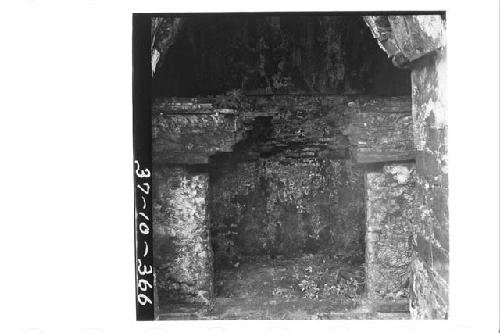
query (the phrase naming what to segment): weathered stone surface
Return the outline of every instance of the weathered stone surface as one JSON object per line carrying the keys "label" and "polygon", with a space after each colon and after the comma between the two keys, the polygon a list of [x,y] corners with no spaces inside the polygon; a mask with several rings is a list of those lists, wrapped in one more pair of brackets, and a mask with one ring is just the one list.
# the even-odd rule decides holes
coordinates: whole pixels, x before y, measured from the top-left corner
{"label": "weathered stone surface", "polygon": [[412,260],[411,273],[410,311],[413,318],[443,319],[448,317],[448,237],[448,176],[446,108],[446,50],[445,23],[442,17],[437,15],[413,16],[365,17],[365,21],[382,48],[397,65],[406,65],[412,61],[412,108],[416,164],[415,217],[413,236],[414,255]]}
{"label": "weathered stone surface", "polygon": [[364,163],[387,162],[396,160],[407,160],[415,158],[415,152],[413,140],[413,124],[411,114],[401,113],[356,113],[352,115],[348,125],[342,132],[348,137],[355,162]]}
{"label": "weathered stone surface", "polygon": [[[249,159],[286,150],[292,148],[290,157],[317,157],[346,158],[348,148],[359,163],[393,160],[406,160],[414,158],[411,125],[411,102],[408,97],[324,96],[307,96],[285,95],[283,96],[261,96],[247,97],[238,103],[229,103],[234,109],[215,107],[213,101],[197,99],[169,99],[156,101],[153,105],[153,158],[155,162],[170,163],[204,164],[216,153],[233,151],[237,144],[245,149],[239,152]],[[385,156],[380,160],[372,160],[378,156]]]}
{"label": "weathered stone surface", "polygon": [[446,73],[445,52],[439,52],[433,57],[412,70],[414,132],[415,144],[417,151],[416,166],[417,170],[416,191],[416,212],[414,230],[414,250],[415,254],[411,272],[412,276],[411,307],[412,318],[441,319],[448,317],[448,267],[449,263],[448,182],[447,135],[446,112]]}
{"label": "weathered stone surface", "polygon": [[264,146],[257,141],[252,149],[259,152],[263,149],[274,150],[282,150],[286,147],[293,147],[295,152],[300,148],[311,155],[318,154],[320,150],[328,150],[337,155],[345,156],[345,152],[348,147],[348,143],[345,136],[341,132],[341,125],[346,117],[348,98],[341,96],[300,96],[287,95],[283,96],[261,96],[248,98],[248,109],[243,112],[244,122],[249,124],[249,128],[253,127],[256,119],[268,120],[267,132],[260,135],[259,141],[265,140]]}
{"label": "weathered stone surface", "polygon": [[293,163],[287,163],[283,155],[261,160],[217,167],[211,183],[212,226],[214,233],[214,248],[217,262],[236,264],[240,255],[259,255],[266,254],[296,256],[306,253],[318,253],[335,254],[362,259],[364,251],[363,237],[364,233],[364,208],[362,175],[350,167],[347,161],[334,161],[311,158],[296,159]]}
{"label": "weathered stone surface", "polygon": [[206,108],[203,104],[189,103],[168,104],[164,108],[156,107],[166,112],[154,114],[152,127],[153,145],[153,161],[159,163],[184,163],[188,164],[207,163],[209,156],[217,152],[230,152],[237,140],[236,134],[238,125],[235,115],[224,110],[218,111],[210,105]]}
{"label": "weathered stone surface", "polygon": [[[349,149],[356,162],[365,163],[381,162],[399,160],[409,160],[414,158],[411,109],[411,99],[404,96],[400,97],[336,96],[290,96],[257,97],[249,98],[249,111],[243,113],[246,118],[254,114],[270,117],[270,132],[266,138],[266,146],[283,147],[290,146],[307,148],[312,152],[322,152],[316,156],[324,157],[327,151],[332,153],[336,157],[347,157],[345,152]],[[383,156],[377,161],[377,156]]]}
{"label": "weathered stone surface", "polygon": [[380,46],[393,61],[396,66],[406,66],[411,62],[442,48],[446,45],[445,32],[445,23],[440,15],[429,15],[403,16],[365,16],[364,18],[366,23],[372,32],[374,38],[376,38]]}
{"label": "weathered stone surface", "polygon": [[415,153],[412,151],[375,151],[370,148],[358,148],[352,152],[352,158],[356,163],[363,164],[382,163],[405,162],[411,161],[415,159]]}
{"label": "weathered stone surface", "polygon": [[411,269],[410,312],[413,319],[448,319],[448,282],[442,278],[420,258],[417,257],[412,260],[410,268]]}
{"label": "weathered stone surface", "polygon": [[411,96],[399,96],[385,97],[363,96],[348,96],[348,106],[351,113],[407,113],[411,114]]}
{"label": "weathered stone surface", "polygon": [[413,114],[415,126],[414,136],[416,149],[422,152],[426,147],[436,152],[447,148],[446,139],[447,120],[446,111],[446,73],[445,52],[439,52],[436,56],[412,71],[412,79],[413,89],[412,93],[413,107]]}
{"label": "weathered stone surface", "polygon": [[312,154],[316,151],[318,157],[324,157],[330,153],[337,158],[346,158],[348,148],[356,162],[363,163],[383,162],[398,160],[410,160],[415,158],[413,139],[411,108],[411,98],[406,96],[396,97],[338,96],[264,96],[249,98],[249,105],[248,110],[243,112],[243,116],[249,119],[255,114],[269,118],[269,132],[265,139],[267,148],[292,147],[306,149]]}
{"label": "weathered stone surface", "polygon": [[415,164],[394,164],[385,166],[379,171],[368,171],[365,176],[366,198],[366,207],[367,211],[366,218],[367,227],[366,238],[366,286],[367,296],[370,301],[408,299],[409,286],[409,267],[411,256],[411,238],[413,217],[415,176]]}
{"label": "weathered stone surface", "polygon": [[[231,104],[232,109],[227,107],[226,103],[220,103],[219,99],[209,98],[163,98],[155,100],[152,106],[152,110],[153,114],[185,114],[183,115],[192,114],[236,114],[239,112],[233,108],[238,106],[238,104]],[[219,107],[221,105],[225,106]]]}
{"label": "weathered stone surface", "polygon": [[388,57],[392,59],[394,65],[404,67],[409,61],[402,51],[397,42],[393,33],[391,24],[389,20],[388,16],[365,16],[364,18],[365,22],[371,30],[373,36],[377,41],[381,49],[387,53]]}
{"label": "weathered stone surface", "polygon": [[395,39],[400,49],[407,59],[411,62],[425,55],[444,47],[446,45],[445,32],[445,24],[440,15],[418,15],[414,16],[390,16],[388,17],[393,33]]}
{"label": "weathered stone surface", "polygon": [[168,168],[155,165],[153,169],[153,202],[154,262],[160,301],[162,303],[170,301],[179,302],[208,302],[213,292],[213,280],[212,255],[206,206],[207,202],[208,174],[191,173],[184,168]]}

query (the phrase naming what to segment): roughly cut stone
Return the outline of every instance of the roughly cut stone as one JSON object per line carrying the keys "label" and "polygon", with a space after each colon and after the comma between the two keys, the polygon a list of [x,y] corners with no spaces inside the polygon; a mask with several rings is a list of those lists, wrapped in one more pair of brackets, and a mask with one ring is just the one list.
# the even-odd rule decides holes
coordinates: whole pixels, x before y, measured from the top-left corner
{"label": "roughly cut stone", "polygon": [[161,304],[168,301],[181,302],[194,302],[207,303],[213,294],[213,284],[212,251],[210,241],[207,212],[206,211],[208,182],[208,174],[191,173],[184,168],[170,168],[158,166],[153,167],[153,199],[154,263]]}
{"label": "roughly cut stone", "polygon": [[415,158],[415,152],[413,138],[412,118],[411,114],[401,113],[356,113],[352,115],[349,125],[342,131],[347,136],[351,145],[351,151],[355,162],[362,163],[370,163],[411,160]]}
{"label": "roughly cut stone", "polygon": [[371,30],[373,36],[377,41],[381,49],[387,53],[388,57],[392,59],[395,66],[404,67],[409,61],[403,53],[396,40],[393,32],[391,24],[387,16],[365,16],[364,18],[365,22]]}
{"label": "roughly cut stone", "polygon": [[399,48],[407,59],[411,62],[425,55],[444,47],[446,45],[445,32],[445,24],[440,15],[419,15],[415,16],[388,16],[394,37],[397,43]]}
{"label": "roughly cut stone", "polygon": [[408,299],[409,267],[411,256],[411,238],[413,215],[415,175],[414,164],[385,165],[382,170],[366,172],[365,179],[367,212],[366,217],[367,228],[366,239],[366,288],[368,300],[375,302],[383,300],[393,300]]}
{"label": "roughly cut stone", "polygon": [[[446,107],[446,47],[445,22],[440,15],[420,15],[418,16],[377,16],[365,17],[365,21],[382,48],[396,64],[405,66],[412,61],[412,108],[414,141],[416,152],[415,209],[413,237],[413,248],[414,254],[411,266],[411,276],[410,311],[413,319],[421,318],[444,319],[448,317],[448,267],[449,263],[448,224],[448,175]],[[398,63],[398,57],[404,61]]]}
{"label": "roughly cut stone", "polygon": [[420,318],[445,319],[448,314],[448,277],[449,255],[448,190],[447,126],[446,121],[446,71],[445,52],[438,52],[433,58],[412,70],[413,99],[414,137],[417,150],[416,166],[417,170],[416,185],[416,212],[414,228],[414,259],[411,268],[412,281],[411,304],[410,310],[413,318]]}
{"label": "roughly cut stone", "polygon": [[332,255],[336,254],[362,261],[364,250],[364,215],[363,182],[362,174],[357,170],[352,169],[347,161],[341,160],[334,161],[315,158],[300,158],[291,163],[287,163],[286,159],[279,155],[272,158],[234,164],[229,163],[217,167],[211,184],[212,226],[214,233],[214,249],[217,262],[222,263],[236,264],[242,255],[263,255],[267,254],[291,256],[320,252]]}
{"label": "roughly cut stone", "polygon": [[355,97],[339,96],[289,96],[248,97],[239,109],[218,109],[206,100],[194,99],[179,99],[157,100],[153,105],[153,161],[159,163],[206,164],[215,153],[232,152],[235,146],[240,143],[245,146],[247,157],[280,151],[288,147],[294,147],[292,157],[346,158],[348,148],[357,162],[363,163],[393,160],[408,160],[414,158],[413,143],[411,127],[411,100],[407,97],[377,97],[359,96]]}
{"label": "roughly cut stone", "polygon": [[364,16],[365,22],[372,32],[374,38],[376,38],[380,46],[393,61],[396,66],[403,67],[423,56],[445,47],[446,43],[445,32],[445,23],[440,15],[419,15],[413,16],[410,15],[406,16]]}
{"label": "roughly cut stone", "polygon": [[153,117],[152,131],[153,141],[153,161],[157,163],[174,163],[197,164],[207,163],[209,156],[217,152],[230,152],[237,139],[236,135],[237,125],[234,114],[220,113],[215,110],[210,113],[201,112],[187,113],[185,110],[178,113],[168,112],[157,114]]}
{"label": "roughly cut stone", "polygon": [[448,282],[444,280],[437,274],[417,256],[411,263],[411,270],[410,311],[412,318],[419,319],[447,319],[448,315]]}

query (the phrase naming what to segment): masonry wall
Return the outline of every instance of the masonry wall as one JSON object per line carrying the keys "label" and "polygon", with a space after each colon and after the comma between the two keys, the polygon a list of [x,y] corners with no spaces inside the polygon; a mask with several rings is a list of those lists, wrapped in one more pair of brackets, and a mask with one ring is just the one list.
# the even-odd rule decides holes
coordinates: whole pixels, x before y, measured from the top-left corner
{"label": "masonry wall", "polygon": [[206,203],[208,184],[208,175],[204,173],[193,172],[181,167],[167,167],[156,164],[153,169],[153,194],[154,266],[157,279],[157,285],[160,291],[159,295],[161,304],[168,301],[177,302],[181,301],[190,302],[206,302],[211,297],[213,280],[212,257]]}
{"label": "masonry wall", "polygon": [[366,286],[367,296],[370,301],[401,300],[408,300],[409,288],[409,266],[411,259],[411,244],[412,224],[414,219],[415,175],[415,167],[413,163],[385,165],[379,170],[366,172],[365,177],[367,216],[366,221],[367,225],[366,242]]}
{"label": "masonry wall", "polygon": [[412,288],[411,293],[411,311],[414,318],[422,318],[445,319],[448,314],[448,281],[449,277],[448,268],[449,263],[448,184],[446,103],[445,91],[446,87],[446,56],[443,50],[422,60],[412,72],[414,133],[415,143],[417,151],[416,202],[416,210],[414,236],[414,250],[415,254],[411,267]]}
{"label": "masonry wall", "polygon": [[[411,123],[411,102],[408,97],[328,96],[258,96],[247,98],[231,93],[224,101],[204,102],[198,99],[181,100],[169,99],[155,101],[153,122],[154,194],[154,223],[155,266],[161,302],[166,300],[198,302],[211,298],[213,265],[235,265],[246,256],[280,255],[293,257],[317,253],[338,256],[354,263],[365,262],[365,204],[364,167],[367,162],[384,162],[388,158],[414,157]],[[165,166],[162,162],[174,163],[183,167]],[[379,279],[392,280],[390,274]],[[212,247],[215,259],[212,263]]]}
{"label": "masonry wall", "polygon": [[243,255],[272,255],[299,256],[306,253],[319,253],[336,254],[363,262],[364,251],[364,202],[362,173],[353,169],[347,161],[314,158],[288,159],[283,155],[278,155],[271,158],[225,165],[212,177],[210,205],[214,247],[216,262],[220,264],[235,264]]}
{"label": "masonry wall", "polygon": [[235,136],[237,124],[233,110],[214,110],[211,104],[200,103],[195,99],[179,102],[175,99],[158,99],[153,106],[152,132],[153,148],[153,162],[158,163],[195,164],[208,163],[209,155],[223,151],[230,151],[236,140]]}

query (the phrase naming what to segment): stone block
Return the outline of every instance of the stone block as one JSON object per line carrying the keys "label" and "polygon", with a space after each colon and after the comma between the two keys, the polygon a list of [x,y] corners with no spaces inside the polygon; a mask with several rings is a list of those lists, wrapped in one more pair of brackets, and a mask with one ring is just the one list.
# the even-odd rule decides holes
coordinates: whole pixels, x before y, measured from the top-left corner
{"label": "stone block", "polygon": [[445,24],[440,15],[401,15],[399,16],[390,16],[388,17],[393,35],[398,47],[407,59],[411,62],[425,55],[444,47],[446,45],[445,32]]}
{"label": "stone block", "polygon": [[153,170],[153,196],[154,264],[159,292],[160,302],[172,301],[179,302],[208,302],[213,292],[213,281],[212,255],[206,207],[208,183],[208,174],[192,173],[183,167],[169,168],[154,165]]}
{"label": "stone block", "polygon": [[410,270],[411,269],[410,311],[412,319],[448,319],[448,286],[447,282],[434,272],[426,263],[421,261],[418,257],[412,259]]}
{"label": "stone block", "polygon": [[[190,113],[183,111],[179,113],[172,113],[168,112],[155,114],[153,117],[152,132],[153,140],[153,161],[157,163],[167,163],[200,164],[207,163],[210,156],[218,152],[225,152],[230,151],[236,142],[236,134],[238,125],[234,115],[230,113],[218,113],[216,109],[210,113],[204,112],[199,112],[197,108],[200,104],[186,105],[182,104],[194,109],[194,113]],[[168,108],[174,107],[169,104]]]}
{"label": "stone block", "polygon": [[364,16],[365,22],[371,30],[373,37],[377,39],[379,45],[393,61],[396,66],[405,67],[416,60],[426,55],[428,55],[445,47],[446,43],[445,28],[445,22],[440,15],[401,15],[397,16]]}
{"label": "stone block", "polygon": [[368,299],[372,301],[408,299],[409,267],[411,255],[411,242],[415,182],[414,178],[415,170],[413,163],[401,164],[387,165],[378,171],[370,171],[365,174],[366,202],[366,222],[367,226],[366,243],[366,290]]}
{"label": "stone block", "polygon": [[214,248],[217,262],[236,264],[239,255],[264,255],[268,254],[294,256],[320,252],[331,255],[340,254],[346,256],[363,258],[364,248],[364,218],[363,179],[361,171],[352,169],[345,160],[332,161],[327,159],[298,157],[291,163],[287,163],[285,153],[276,156],[251,162],[228,163],[216,167],[212,179],[211,195],[212,227],[214,231]]}

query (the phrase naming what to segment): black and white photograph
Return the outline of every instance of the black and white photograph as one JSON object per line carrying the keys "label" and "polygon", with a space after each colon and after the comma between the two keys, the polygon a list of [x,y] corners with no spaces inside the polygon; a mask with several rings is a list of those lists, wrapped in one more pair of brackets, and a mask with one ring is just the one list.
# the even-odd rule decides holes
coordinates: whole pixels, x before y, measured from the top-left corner
{"label": "black and white photograph", "polygon": [[[154,320],[217,319],[289,320],[376,319],[448,319],[449,246],[446,74],[446,13],[253,13],[173,15],[138,15],[134,29],[150,28],[148,44],[151,56],[141,58],[151,77],[150,99],[152,171],[145,186],[151,186],[151,213],[137,213],[138,237],[153,236],[147,250],[153,265],[144,264],[142,241],[138,241],[138,288],[151,294],[139,293],[139,307],[154,308]],[[148,205],[139,177],[137,210]]]}
{"label": "black and white photograph", "polygon": [[449,0],[249,1],[184,1],[8,0],[0,1],[0,157],[2,215],[0,333],[169,333],[173,332],[246,333],[491,333],[500,332],[500,25],[498,0],[481,0],[471,3]]}

